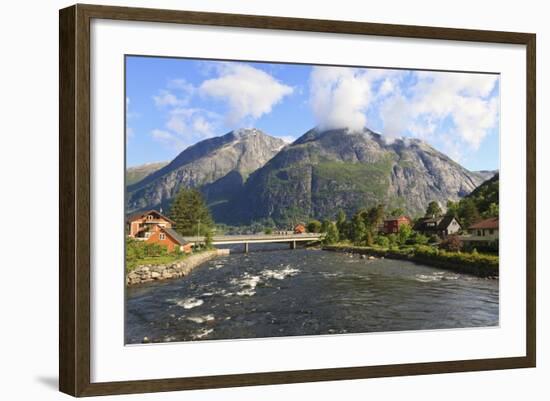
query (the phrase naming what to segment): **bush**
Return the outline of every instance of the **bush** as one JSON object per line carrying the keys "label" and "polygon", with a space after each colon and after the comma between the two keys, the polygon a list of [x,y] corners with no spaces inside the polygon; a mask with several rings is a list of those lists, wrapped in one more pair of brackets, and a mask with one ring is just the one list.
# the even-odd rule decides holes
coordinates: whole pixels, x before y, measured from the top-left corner
{"label": "bush", "polygon": [[426,262],[430,261],[441,267],[462,267],[466,272],[483,276],[493,276],[498,275],[499,263],[499,257],[494,255],[471,253],[464,253],[447,251],[424,245],[419,245],[415,247],[415,255]]}
{"label": "bush", "polygon": [[167,255],[168,251],[167,247],[157,244],[152,243],[148,243],[144,241],[140,241],[132,238],[127,237],[126,242],[126,261],[128,265],[133,264],[138,261],[146,258],[155,257],[159,257]]}
{"label": "bush", "polygon": [[419,245],[424,245],[428,244],[429,240],[429,238],[421,233],[415,231],[409,238],[407,241],[407,244],[414,245],[418,244]]}
{"label": "bush", "polygon": [[269,227],[267,228],[265,228],[264,233],[264,234],[268,235],[273,233],[273,229]]}
{"label": "bush", "polygon": [[321,228],[322,224],[320,221],[316,220],[311,220],[307,225],[307,231],[311,233],[317,233],[321,232]]}
{"label": "bush", "polygon": [[417,245],[415,248],[415,254],[425,256],[433,256],[438,254],[438,250],[435,248],[431,246],[427,245]]}
{"label": "bush", "polygon": [[384,248],[388,248],[390,244],[390,243],[389,239],[385,236],[381,235],[379,235],[375,237],[374,242],[377,245]]}
{"label": "bush", "polygon": [[439,247],[442,249],[453,252],[460,252],[463,246],[462,240],[457,236],[459,235],[450,235],[439,244]]}

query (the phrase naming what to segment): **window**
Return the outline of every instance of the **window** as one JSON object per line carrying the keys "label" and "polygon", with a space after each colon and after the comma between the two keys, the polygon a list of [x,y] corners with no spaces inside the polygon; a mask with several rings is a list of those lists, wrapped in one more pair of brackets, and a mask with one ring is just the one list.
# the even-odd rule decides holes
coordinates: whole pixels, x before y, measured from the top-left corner
{"label": "window", "polygon": [[153,220],[153,215],[147,215],[146,218],[146,220]]}
{"label": "window", "polygon": [[166,239],[166,235],[163,233],[162,232],[159,236],[160,240],[164,240]]}
{"label": "window", "polygon": [[489,232],[489,234],[493,235],[494,234],[494,230],[492,229],[490,229]]}
{"label": "window", "polygon": [[151,233],[149,232],[145,232],[144,234],[145,238],[149,238]]}

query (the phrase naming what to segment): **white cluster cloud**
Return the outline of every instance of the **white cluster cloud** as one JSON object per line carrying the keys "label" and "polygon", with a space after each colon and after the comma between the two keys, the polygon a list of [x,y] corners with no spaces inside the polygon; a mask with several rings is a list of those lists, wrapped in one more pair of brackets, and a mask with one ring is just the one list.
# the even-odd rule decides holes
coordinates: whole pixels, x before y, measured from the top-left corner
{"label": "white cluster cloud", "polygon": [[[166,89],[162,89],[153,98],[155,105],[166,114],[166,121],[163,129],[156,129],[151,132],[152,137],[166,146],[177,149],[179,151],[196,142],[216,135],[222,127],[224,118],[227,128],[234,128],[241,124],[249,123],[267,113],[285,96],[293,93],[293,88],[279,82],[269,74],[263,71],[244,64],[230,63],[216,63],[211,66],[205,65],[213,73],[218,76],[206,80],[196,87],[183,79],[176,79],[169,82]],[[189,106],[190,100],[195,96],[208,97],[225,102],[229,110],[225,116],[203,109]]]}
{"label": "white cluster cloud", "polygon": [[226,63],[219,70],[219,76],[203,82],[198,89],[200,94],[226,102],[229,109],[225,119],[229,125],[234,125],[246,119],[254,120],[271,111],[274,105],[281,101],[283,97],[292,93],[294,89],[278,81],[272,76],[261,70],[244,64]]}
{"label": "white cluster cloud", "polygon": [[310,104],[315,117],[318,123],[319,128],[324,129],[347,128],[354,130],[359,130],[365,127],[367,122],[365,113],[370,103],[372,96],[370,81],[365,70],[339,67],[313,67],[310,79]]}
{"label": "white cluster cloud", "polygon": [[324,129],[346,128],[355,132],[369,126],[368,116],[376,115],[382,124],[382,133],[389,141],[402,136],[413,136],[438,142],[456,158],[460,158],[461,150],[465,147],[477,150],[485,137],[497,124],[499,111],[498,96],[491,96],[499,78],[495,75],[483,74],[440,72],[418,72],[402,70],[366,69],[335,67],[313,67],[310,79],[310,95],[309,102],[319,128]]}
{"label": "white cluster cloud", "polygon": [[215,136],[220,125],[221,116],[217,114],[203,109],[195,108],[173,108],[168,113],[164,129],[156,129],[152,131],[152,137],[168,147],[173,148],[179,152],[190,145],[202,140]]}
{"label": "white cluster cloud", "polygon": [[158,107],[169,106],[177,106],[181,104],[183,104],[183,100],[178,98],[178,97],[169,91],[165,90],[161,90],[158,95],[154,96],[153,98],[155,103]]}
{"label": "white cluster cloud", "polygon": [[499,108],[498,97],[490,96],[498,80],[498,76],[485,74],[430,72],[418,72],[414,74],[417,81],[408,88],[396,88],[380,105],[380,117],[384,126],[384,133],[390,137],[409,135],[418,136],[422,138],[428,138],[438,135],[442,141],[450,144],[457,141],[465,144],[476,150],[490,130],[497,125]]}
{"label": "white cluster cloud", "polygon": [[162,143],[171,147],[175,147],[177,148],[182,147],[183,143],[180,138],[167,131],[158,129],[154,129],[151,133],[152,137]]}
{"label": "white cluster cloud", "polygon": [[310,78],[310,95],[309,102],[315,117],[318,127],[322,129],[335,129],[346,128],[353,131],[363,130],[368,124],[366,113],[376,100],[393,92],[398,85],[402,75],[400,71],[380,69],[365,69],[342,67],[332,67],[321,66],[313,68]]}
{"label": "white cluster cloud", "polygon": [[215,113],[196,108],[176,108],[170,111],[168,120],[165,127],[182,136],[188,135],[206,138],[215,134],[215,128],[219,123],[220,116]]}
{"label": "white cluster cloud", "polygon": [[[458,158],[465,148],[476,150],[490,131],[498,125],[499,99],[493,94],[498,81],[497,75],[461,73],[314,66],[310,74],[308,102],[318,127],[322,129],[346,128],[353,131],[361,130],[366,127],[378,128],[388,140],[403,136],[418,137],[438,144],[453,157]],[[211,63],[204,66],[208,71],[203,82],[195,86],[182,79],[172,80],[152,98],[154,103],[165,116],[164,126],[151,132],[156,140],[180,150],[193,143],[220,133],[220,129],[251,125],[259,118],[271,112],[274,106],[293,93],[301,94],[301,88],[288,86],[263,70],[242,63]],[[227,107],[222,115],[202,108],[190,106],[191,100],[204,101],[220,101]],[[284,140],[293,141],[294,137],[288,136]]]}

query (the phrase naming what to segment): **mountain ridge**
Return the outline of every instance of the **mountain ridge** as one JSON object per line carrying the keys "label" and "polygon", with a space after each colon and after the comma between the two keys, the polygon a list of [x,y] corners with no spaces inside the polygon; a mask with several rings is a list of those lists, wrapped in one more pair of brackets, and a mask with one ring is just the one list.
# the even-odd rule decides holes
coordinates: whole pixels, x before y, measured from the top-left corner
{"label": "mountain ridge", "polygon": [[213,183],[233,171],[241,175],[244,182],[248,175],[264,164],[285,146],[285,142],[281,139],[270,136],[257,129],[244,129],[233,130],[224,135],[207,139],[192,145],[183,151],[164,167],[154,172],[135,184],[128,186],[127,206],[128,212],[165,205],[174,197],[181,187],[196,188]]}
{"label": "mountain ridge", "polygon": [[422,212],[432,199],[444,206],[449,199],[455,201],[469,194],[491,175],[490,171],[472,172],[426,143],[416,138],[402,138],[388,141],[382,135],[366,128],[362,131],[334,130],[320,130],[315,128],[308,131],[289,145],[256,129],[241,129],[197,143],[182,152],[168,164],[128,188],[128,211],[157,207],[167,208],[170,201],[181,187],[197,188],[202,191],[217,222],[239,225],[269,219],[282,224],[314,218],[332,218],[338,209],[342,209],[349,215],[360,209],[383,203],[389,208],[400,207],[413,215]]}
{"label": "mountain ridge", "polygon": [[319,130],[313,128],[282,150],[266,164],[251,175],[239,197],[220,211],[213,210],[216,217],[230,216],[235,221],[249,221],[271,219],[277,222],[303,221],[312,218],[334,217],[340,207],[349,215],[360,209],[383,203],[390,207],[403,207],[409,214],[421,213],[430,201],[435,200],[445,206],[446,200],[457,200],[474,190],[483,180],[428,144],[417,139],[399,139],[389,142],[379,134],[367,129],[360,132],[352,132],[345,130]]}

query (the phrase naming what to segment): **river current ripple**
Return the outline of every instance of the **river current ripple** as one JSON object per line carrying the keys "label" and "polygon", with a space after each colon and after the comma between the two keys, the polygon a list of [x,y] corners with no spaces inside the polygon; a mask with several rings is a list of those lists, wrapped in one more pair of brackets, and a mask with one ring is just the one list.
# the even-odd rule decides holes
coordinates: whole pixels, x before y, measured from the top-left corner
{"label": "river current ripple", "polygon": [[141,343],[145,337],[154,342],[250,338],[328,334],[479,327],[497,326],[499,322],[499,280],[489,280],[451,272],[410,262],[386,259],[366,260],[354,255],[305,249],[289,250],[280,249],[246,254],[234,254],[208,262],[184,278],[129,287],[126,292],[125,340],[127,344]]}

